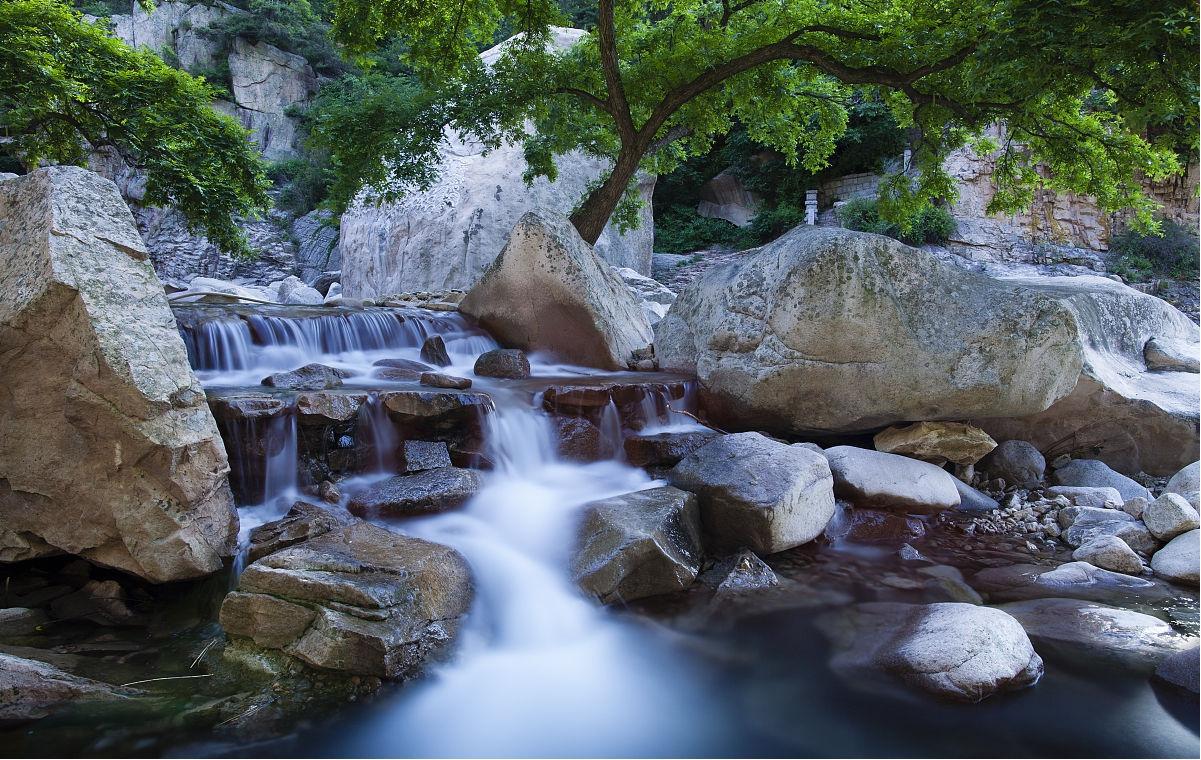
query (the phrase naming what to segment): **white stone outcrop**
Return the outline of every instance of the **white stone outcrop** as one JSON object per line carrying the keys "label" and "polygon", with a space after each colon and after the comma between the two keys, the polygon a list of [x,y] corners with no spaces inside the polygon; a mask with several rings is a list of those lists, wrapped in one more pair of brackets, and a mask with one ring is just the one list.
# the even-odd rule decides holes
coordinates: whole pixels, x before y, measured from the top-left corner
{"label": "white stone outcrop", "polygon": [[[447,132],[439,157],[438,177],[429,188],[407,193],[397,201],[378,203],[366,196],[342,215],[341,234],[345,294],[354,298],[378,298],[392,293],[471,288],[504,247],[511,229],[525,213],[534,209],[568,215],[596,181],[605,175],[609,167],[604,160],[576,151],[558,157],[558,178],[552,182],[542,177],[527,186],[521,176],[527,167],[521,145],[505,144],[488,152],[482,143]],[[637,189],[643,203],[637,228],[621,234],[613,225],[606,227],[594,248],[607,263],[649,274],[653,244],[653,220],[650,201],[655,177],[640,175]],[[552,44],[556,49],[568,49],[586,33],[580,30],[555,29]],[[494,62],[504,51],[505,42],[481,54],[486,63]]]}
{"label": "white stone outcrop", "polygon": [[5,380],[0,399],[0,560],[9,562],[66,552],[158,582],[198,577],[218,570],[234,549],[238,523],[227,479],[228,457],[203,392],[192,370],[168,303],[129,212],[113,183],[77,167],[51,167],[0,183],[0,374]]}

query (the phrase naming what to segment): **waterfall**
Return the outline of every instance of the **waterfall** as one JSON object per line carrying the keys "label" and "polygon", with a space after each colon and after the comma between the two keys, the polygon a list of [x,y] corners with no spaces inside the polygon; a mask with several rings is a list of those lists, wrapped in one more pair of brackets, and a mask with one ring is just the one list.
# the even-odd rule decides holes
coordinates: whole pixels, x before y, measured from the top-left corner
{"label": "waterfall", "polygon": [[370,453],[365,469],[368,473],[379,474],[397,472],[400,465],[399,449],[402,442],[400,432],[389,416],[386,408],[378,393],[372,393],[359,408],[356,427],[356,446],[361,449],[365,449]]}

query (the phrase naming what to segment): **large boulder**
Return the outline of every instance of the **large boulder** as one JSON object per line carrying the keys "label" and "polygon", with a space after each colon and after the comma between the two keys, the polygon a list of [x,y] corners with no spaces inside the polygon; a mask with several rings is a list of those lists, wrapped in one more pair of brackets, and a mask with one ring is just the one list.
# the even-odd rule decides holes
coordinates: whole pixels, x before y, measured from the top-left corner
{"label": "large boulder", "polygon": [[[528,167],[520,144],[506,143],[492,149],[471,137],[464,139],[448,129],[437,158],[437,179],[425,190],[407,192],[399,200],[377,203],[369,197],[354,205],[341,217],[341,244],[344,293],[353,298],[378,298],[392,293],[472,287],[504,247],[512,229],[525,213],[536,210],[567,215],[609,168],[606,161],[574,150],[557,158],[558,176],[553,182],[539,177],[527,186],[522,177]],[[650,201],[655,177],[640,173],[637,187],[643,203],[637,228],[621,233],[611,224],[606,227],[596,245],[597,254],[608,263],[646,274],[650,271],[653,242],[653,220]],[[581,30],[552,27],[550,45],[557,50],[567,50],[587,33]],[[504,53],[506,42],[480,54],[485,64],[490,65]]]}
{"label": "large boulder", "polygon": [[565,217],[533,210],[522,217],[514,228],[506,246],[460,305],[460,311],[475,318],[503,344],[531,351],[546,351],[565,361],[605,369],[626,369],[635,351],[649,345],[654,337],[644,314],[618,276],[595,254]]}
{"label": "large boulder", "polygon": [[226,451],[163,292],[129,212],[113,183],[76,167],[51,167],[0,183],[0,372],[5,390],[0,396],[0,561],[18,561],[63,551],[158,582],[198,577],[217,571],[234,550],[238,523],[226,477],[229,471]]}
{"label": "large boulder", "polygon": [[1201,462],[1195,461],[1180,470],[1171,477],[1165,487],[1165,492],[1181,495],[1196,509],[1201,510]]}
{"label": "large boulder", "polygon": [[990,477],[1003,479],[1007,485],[1029,488],[1034,487],[1041,483],[1045,475],[1046,463],[1045,459],[1039,450],[1028,442],[1019,440],[1005,440],[979,462],[977,469],[985,473]]}
{"label": "large boulder", "polygon": [[1074,560],[1086,562],[1100,568],[1114,572],[1135,575],[1142,573],[1143,567],[1141,559],[1128,544],[1116,535],[1098,535],[1078,547],[1071,556]]}
{"label": "large boulder", "polygon": [[236,590],[225,597],[219,620],[230,637],[250,640],[261,648],[280,650],[315,668],[383,678],[403,678],[418,672],[425,662],[452,640],[472,598],[470,574],[465,560],[451,548],[396,533],[359,521],[268,555],[245,568]]}
{"label": "large boulder", "polygon": [[1078,459],[1057,468],[1052,475],[1054,482],[1063,486],[1088,487],[1094,488],[1101,487],[1114,488],[1124,500],[1138,497],[1150,500],[1152,496],[1148,489],[1130,478],[1115,471],[1103,462],[1098,460]]}
{"label": "large boulder", "polygon": [[701,557],[701,528],[696,496],[671,486],[628,493],[585,505],[572,567],[573,576],[584,591],[606,603],[623,602],[681,590],[688,587],[697,576]]}
{"label": "large boulder", "polygon": [[834,514],[835,504],[830,467],[823,456],[800,446],[779,443],[757,433],[742,433],[723,436],[703,446],[682,459],[666,476],[672,485],[695,493],[699,496],[702,522],[710,547],[716,551],[733,551],[747,547],[760,554],[771,554],[806,543],[820,535]]}
{"label": "large boulder", "polygon": [[944,603],[925,605],[870,603],[858,605],[824,617],[818,623],[834,644],[833,670],[860,683],[889,679],[952,701],[978,702],[994,694],[1024,688],[1035,684],[1043,674],[1043,663],[1018,621],[1001,610],[965,603]]}
{"label": "large boulder", "polygon": [[929,463],[893,454],[847,446],[836,446],[824,451],[833,475],[835,495],[859,507],[873,507],[918,514],[928,514],[960,506],[960,496],[953,477],[944,470]]}
{"label": "large boulder", "polygon": [[1166,492],[1144,509],[1141,518],[1147,528],[1158,540],[1166,542],[1185,532],[1201,527],[1197,510],[1192,507],[1184,497],[1174,493]]}
{"label": "large boulder", "polygon": [[656,330],[656,351],[662,367],[696,372],[706,407],[716,423],[797,433],[864,431],[899,422],[1027,415],[1041,411],[1071,391],[1082,367],[1076,322],[1070,310],[1047,296],[939,261],[934,256],[882,236],[804,225],[734,263],[713,268],[683,291]]}
{"label": "large boulder", "polygon": [[1079,327],[1078,347],[1084,363],[1073,391],[1044,411],[1021,417],[975,421],[995,438],[1021,438],[1048,452],[1085,452],[1122,473],[1135,474],[1141,470],[1154,475],[1170,475],[1196,458],[1198,449],[1199,377],[1196,372],[1159,370],[1147,364],[1144,349],[1154,339],[1171,341],[1196,357],[1199,338],[1197,325],[1167,302],[1100,276],[1015,278],[1001,281],[1057,299],[1074,313]]}

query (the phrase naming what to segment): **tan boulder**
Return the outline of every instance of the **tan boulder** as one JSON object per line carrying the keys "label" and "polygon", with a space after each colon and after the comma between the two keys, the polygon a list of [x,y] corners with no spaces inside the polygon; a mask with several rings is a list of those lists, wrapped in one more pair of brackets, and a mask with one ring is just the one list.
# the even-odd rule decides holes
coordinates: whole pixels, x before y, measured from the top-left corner
{"label": "tan boulder", "polygon": [[973,465],[997,447],[997,442],[981,429],[964,423],[950,422],[919,422],[910,425],[889,427],[874,436],[875,448],[879,451],[912,457],[936,464],[951,462],[961,465]]}
{"label": "tan boulder", "polygon": [[646,316],[619,276],[585,243],[566,218],[546,212],[529,212],[515,225],[507,245],[459,306],[462,312],[475,318],[503,344],[529,351],[545,351],[567,362],[607,369],[626,369],[634,351],[648,346],[654,338]]}
{"label": "tan boulder", "polygon": [[217,570],[234,549],[238,522],[226,476],[229,470],[225,449],[161,288],[129,211],[112,182],[77,167],[52,167],[0,182],[0,375],[5,379],[0,407],[0,561],[14,562],[54,553],[69,553],[158,582],[198,577]]}

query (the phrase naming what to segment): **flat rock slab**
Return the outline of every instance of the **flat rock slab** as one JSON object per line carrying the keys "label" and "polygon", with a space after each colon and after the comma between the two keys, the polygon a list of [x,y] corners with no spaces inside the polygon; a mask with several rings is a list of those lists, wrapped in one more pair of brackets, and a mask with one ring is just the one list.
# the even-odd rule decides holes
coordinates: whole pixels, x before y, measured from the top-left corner
{"label": "flat rock slab", "polygon": [[139,692],[76,676],[43,662],[0,653],[0,721],[26,721],[44,718],[58,711],[65,705],[82,702],[122,703],[131,701]]}
{"label": "flat rock slab", "polygon": [[370,485],[352,496],[348,505],[350,512],[359,516],[381,516],[406,517],[437,513],[459,506],[476,493],[482,484],[480,474],[474,470],[451,467],[440,467],[412,474],[396,476]]}
{"label": "flat rock slab", "polygon": [[572,566],[573,576],[581,589],[605,603],[622,602],[683,590],[696,578],[702,554],[700,516],[695,495],[673,487],[662,487],[625,494],[585,505]]}
{"label": "flat rock slab", "polygon": [[1195,646],[1196,639],[1178,634],[1168,623],[1149,615],[1098,603],[1073,599],[1048,598],[1009,603],[999,607],[1018,620],[1044,656],[1102,669],[1115,667],[1150,674],[1165,657],[1178,651]]}
{"label": "flat rock slab", "polygon": [[1036,683],[1043,674],[1043,663],[1018,621],[1001,610],[964,603],[945,602],[927,605],[872,603],[856,605],[821,618],[818,624],[835,646],[831,668],[859,685],[886,683],[908,686],[954,702],[978,702],[994,694],[1025,688]]}
{"label": "flat rock slab", "polygon": [[1111,487],[1083,486],[1052,486],[1046,490],[1050,496],[1063,496],[1072,504],[1076,506],[1099,508],[1106,508],[1107,504],[1119,507],[1123,505],[1125,500],[1117,490]]}
{"label": "flat rock slab", "polygon": [[960,504],[959,492],[951,475],[932,464],[897,455],[848,446],[836,446],[824,451],[833,475],[835,495],[859,507],[884,509],[917,514],[929,514],[956,507]]}
{"label": "flat rock slab", "polygon": [[972,465],[995,449],[998,444],[981,429],[964,423],[950,422],[920,422],[904,426],[889,427],[874,436],[873,441],[876,450],[919,459],[936,464],[951,462],[962,465]]}
{"label": "flat rock slab", "polygon": [[322,390],[336,388],[342,386],[345,378],[350,376],[349,372],[317,363],[312,363],[287,372],[273,374],[261,380],[263,385],[283,390]]}
{"label": "flat rock slab", "polygon": [[219,619],[226,632],[235,638],[248,639],[263,648],[280,650],[311,666],[334,671],[387,678],[403,678],[417,673],[430,657],[454,638],[460,617],[467,611],[473,594],[467,563],[453,549],[358,521],[274,553],[251,564],[240,577],[237,590],[226,596]]}
{"label": "flat rock slab", "polygon": [[256,527],[249,534],[248,560],[253,562],[278,551],[355,522],[355,518],[339,507],[319,506],[298,500],[289,510],[283,518]]}
{"label": "flat rock slab", "polygon": [[971,579],[971,585],[994,602],[1016,601],[1029,599],[1059,597],[1116,604],[1135,602],[1148,605],[1162,604],[1178,596],[1171,587],[1164,583],[1105,570],[1081,561],[1074,561],[1052,568],[1047,566],[1023,564],[980,570]]}
{"label": "flat rock slab", "polygon": [[669,432],[642,435],[638,434],[625,437],[624,448],[628,462],[636,467],[661,466],[673,466],[684,458],[722,434],[709,429],[699,429],[695,431]]}
{"label": "flat rock slab", "polygon": [[830,469],[824,457],[806,448],[780,443],[757,433],[741,433],[721,436],[685,457],[666,476],[672,485],[697,494],[700,501],[701,516],[709,548],[718,551],[733,551],[745,548],[764,554],[779,552],[811,541],[822,533],[834,513],[835,503]]}

